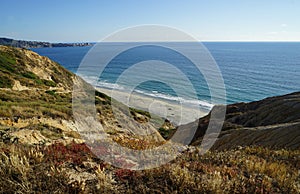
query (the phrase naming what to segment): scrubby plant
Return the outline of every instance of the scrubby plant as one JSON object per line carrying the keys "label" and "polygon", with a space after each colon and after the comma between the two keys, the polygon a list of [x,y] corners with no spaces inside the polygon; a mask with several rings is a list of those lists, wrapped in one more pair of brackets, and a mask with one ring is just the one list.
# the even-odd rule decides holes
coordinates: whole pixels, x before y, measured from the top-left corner
{"label": "scrubby plant", "polygon": [[105,168],[104,168],[99,165],[95,171],[95,173],[97,177],[97,183],[96,187],[98,192],[101,193],[117,193],[118,190],[117,189],[116,181],[114,180],[112,172],[105,172]]}
{"label": "scrubby plant", "polygon": [[4,145],[1,145],[2,152],[0,158],[1,161],[0,166],[0,193],[30,193],[34,192],[41,193],[50,193],[55,192],[60,193],[67,192],[68,188],[67,175],[63,169],[59,167],[55,167],[51,162],[45,162],[43,158],[44,155],[40,152],[36,152],[38,148],[29,147],[13,146],[8,147]]}
{"label": "scrubby plant", "polygon": [[[300,161],[299,154],[299,150],[272,150],[268,148],[254,147],[249,147],[223,151],[211,151],[203,155],[199,154],[199,150],[185,152],[175,160],[160,167],[146,170],[136,171],[115,168],[96,158],[84,144],[78,144],[74,142],[68,145],[57,143],[47,146],[43,145],[33,146],[14,144],[0,144],[1,155],[0,156],[0,193],[12,193],[17,191],[23,193],[39,192],[74,193],[299,193],[300,189],[300,174],[298,166]],[[96,178],[90,180],[80,179],[71,181],[69,175],[74,168],[79,172],[88,172]],[[99,154],[108,154],[108,150],[103,150],[97,149]]]}
{"label": "scrubby plant", "polygon": [[49,146],[45,148],[46,160],[52,162],[57,166],[61,165],[67,162],[72,163],[76,165],[81,165],[83,161],[87,161],[88,157],[92,157],[92,154],[88,147],[84,144],[78,144],[74,142],[73,142],[68,145],[64,145],[63,143],[56,143]]}

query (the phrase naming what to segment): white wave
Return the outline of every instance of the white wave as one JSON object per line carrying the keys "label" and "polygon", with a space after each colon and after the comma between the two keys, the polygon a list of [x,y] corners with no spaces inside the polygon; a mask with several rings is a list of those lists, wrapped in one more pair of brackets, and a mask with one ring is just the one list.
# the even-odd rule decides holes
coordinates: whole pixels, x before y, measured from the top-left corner
{"label": "white wave", "polygon": [[[151,92],[147,92],[142,90],[136,89],[133,91],[142,95],[149,96],[154,98],[158,98],[164,100],[172,101],[180,103],[184,105],[193,107],[194,106],[199,106],[199,107],[207,110],[211,110],[214,105],[208,102],[194,99],[186,99],[182,97],[167,95],[169,94],[164,94],[159,92],[155,90]],[[106,80],[100,81],[95,77],[93,76],[82,76],[82,78],[95,87],[110,89],[115,90],[126,91],[126,86],[123,86],[115,83],[111,83]]]}
{"label": "white wave", "polygon": [[79,76],[83,79],[90,84],[94,86],[96,86],[98,81],[97,82],[98,78],[97,76],[91,76],[81,75],[77,75]]}
{"label": "white wave", "polygon": [[159,98],[161,99],[175,101],[181,103],[185,105],[194,106],[196,105],[206,109],[211,110],[214,105],[208,102],[203,101],[199,100],[193,100],[185,99],[181,97],[172,96],[167,94],[163,94],[156,91],[152,91],[152,93],[147,92],[140,90],[134,90],[134,91],[143,95],[150,96],[155,98]]}
{"label": "white wave", "polygon": [[118,84],[106,82],[98,82],[96,86],[99,87],[103,87],[109,89],[113,89],[122,90],[126,89],[124,87]]}
{"label": "white wave", "polygon": [[108,89],[113,89],[122,90],[126,89],[124,87],[120,85],[115,83],[111,83],[106,80],[99,81],[98,77],[96,76],[92,76],[80,75],[80,77],[84,79],[84,80],[90,84],[95,87],[100,87],[100,88],[102,87]]}

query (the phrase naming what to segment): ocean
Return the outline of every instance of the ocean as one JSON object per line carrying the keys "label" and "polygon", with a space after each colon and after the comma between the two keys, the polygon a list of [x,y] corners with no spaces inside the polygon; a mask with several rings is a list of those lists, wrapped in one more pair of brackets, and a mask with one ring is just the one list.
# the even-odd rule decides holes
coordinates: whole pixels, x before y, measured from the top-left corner
{"label": "ocean", "polygon": [[[300,91],[300,43],[296,42],[204,42],[203,44],[208,50],[214,59],[222,74],[226,91],[226,103],[246,102],[259,100],[267,97],[286,94],[291,92]],[[144,46],[139,49],[127,51],[116,57],[107,65],[97,82],[91,83],[97,87],[112,88],[123,90],[130,86],[131,80],[116,83],[119,76],[132,64],[148,60],[163,60],[171,64],[176,64],[175,66],[186,75],[193,85],[197,94],[198,100],[191,100],[190,103],[195,103],[209,110],[213,105],[211,101],[211,94],[203,75],[190,66],[189,61],[181,58],[174,53],[158,47],[148,46]],[[32,50],[59,63],[72,72],[77,73],[77,70],[82,60],[86,54],[92,47],[59,47],[55,48],[36,48]],[[186,96],[177,96],[174,88],[165,83],[150,80],[140,84],[135,88],[137,92],[147,96],[157,98],[174,101],[189,101],[191,94],[186,93]],[[172,83],[174,87],[184,88],[184,83],[176,76],[172,76],[172,74],[163,73],[160,75],[165,77],[168,83]],[[79,74],[87,81],[94,79],[95,73],[95,66],[86,67],[84,73]],[[196,49],[195,44],[182,42],[178,43],[174,43],[188,51],[192,51]],[[118,43],[107,43],[107,46],[111,48],[118,47]],[[161,69],[157,69],[157,73],[162,72]],[[141,76],[138,71],[136,77]],[[148,73],[150,73],[151,66],[150,64]],[[132,79],[136,79],[133,75]]]}

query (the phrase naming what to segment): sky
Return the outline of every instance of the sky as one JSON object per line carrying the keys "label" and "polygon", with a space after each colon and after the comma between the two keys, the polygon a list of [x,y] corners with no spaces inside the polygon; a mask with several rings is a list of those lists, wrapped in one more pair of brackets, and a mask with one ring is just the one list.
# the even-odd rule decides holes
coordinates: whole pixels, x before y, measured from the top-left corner
{"label": "sky", "polygon": [[185,0],[81,0],[1,0],[0,10],[0,37],[6,37],[25,40],[33,40],[55,42],[94,42],[102,39],[115,31],[133,26],[149,24],[165,25],[173,27],[183,31],[191,35],[201,41],[300,41],[300,0]]}

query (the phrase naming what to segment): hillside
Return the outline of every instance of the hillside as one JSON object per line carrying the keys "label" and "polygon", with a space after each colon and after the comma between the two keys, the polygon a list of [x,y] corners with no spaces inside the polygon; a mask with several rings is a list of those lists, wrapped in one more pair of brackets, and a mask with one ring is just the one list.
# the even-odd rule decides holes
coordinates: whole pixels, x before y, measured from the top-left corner
{"label": "hillside", "polygon": [[[34,131],[35,125],[46,125],[57,128],[56,131],[61,131],[62,134],[56,134],[57,137],[68,135],[64,133],[64,129],[79,139],[79,134],[75,134],[76,125],[74,126],[72,111],[72,91],[74,82],[82,82],[83,87],[91,87],[81,79],[48,58],[39,55],[29,50],[3,46],[0,46],[0,88],[0,123],[2,128],[7,128],[5,131],[11,135],[16,135],[19,139],[24,137],[17,136],[23,131]],[[141,125],[130,124],[130,119],[126,118],[126,114],[122,112],[123,108],[121,104],[117,111],[123,118],[126,123],[128,123],[128,128],[122,128],[116,119],[112,117],[112,111],[110,105],[110,98],[100,92],[96,92],[96,96],[95,100],[99,118],[106,131],[117,137],[122,136],[122,138],[127,137],[140,127],[144,130],[151,130],[157,134],[155,139],[163,140],[151,124],[146,123],[147,115],[142,112],[131,109],[131,113],[133,118],[139,119]],[[46,140],[50,142],[46,136],[42,141]],[[10,133],[12,128],[14,132]],[[40,139],[43,136],[39,134]]]}
{"label": "hillside", "polygon": [[[68,121],[71,117],[71,93],[75,76],[56,63],[47,58],[25,49],[18,49],[4,46],[0,46],[0,104],[0,122],[2,141],[10,141],[8,137],[15,139],[19,139],[19,141],[36,143],[45,141],[50,142],[51,137],[62,137],[62,129],[66,129],[71,134],[71,130],[61,124],[60,121]],[[38,127],[41,130],[33,130]],[[49,128],[42,126],[49,126]],[[41,135],[42,132],[45,136]]]}
{"label": "hillside", "polygon": [[[299,93],[265,99],[257,102],[228,105],[225,124],[219,139],[212,150],[203,155],[199,151],[197,146],[201,141],[201,136],[207,127],[209,115],[196,122],[183,126],[198,125],[198,129],[192,145],[173,161],[156,168],[136,171],[128,169],[118,168],[96,156],[78,132],[80,128],[74,120],[74,116],[72,112],[72,97],[73,83],[78,83],[87,88],[92,87],[78,77],[50,59],[39,55],[29,50],[25,49],[4,46],[0,46],[0,193],[300,193],[299,113]],[[102,125],[110,140],[133,150],[147,150],[167,143],[164,138],[168,139],[174,132],[174,126],[168,121],[162,118],[152,116],[156,123],[163,123],[162,127],[158,128],[155,123],[148,122],[151,116],[147,112],[130,108],[129,115],[123,110],[128,108],[118,102],[113,113],[111,106],[112,99],[104,94],[96,91],[95,96],[96,117]],[[133,160],[125,159],[114,152],[110,153],[108,148],[96,143],[95,151],[102,156],[115,157],[117,161],[130,167],[135,164]],[[134,132],[143,130],[150,131],[152,135],[135,135]],[[122,121],[114,118],[116,113]],[[148,158],[147,154],[141,157]],[[166,151],[172,153],[171,149]]]}
{"label": "hillside", "polygon": [[[300,92],[280,96],[267,98],[259,101],[247,103],[239,103],[226,106],[226,118],[220,135],[217,141],[213,147],[215,149],[227,149],[239,146],[259,145],[276,148],[300,149]],[[191,145],[196,145],[200,143],[203,135],[207,128],[210,115],[207,116],[196,121],[198,124],[198,129]]]}

